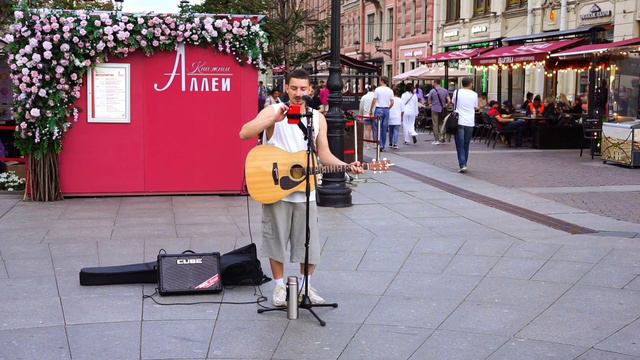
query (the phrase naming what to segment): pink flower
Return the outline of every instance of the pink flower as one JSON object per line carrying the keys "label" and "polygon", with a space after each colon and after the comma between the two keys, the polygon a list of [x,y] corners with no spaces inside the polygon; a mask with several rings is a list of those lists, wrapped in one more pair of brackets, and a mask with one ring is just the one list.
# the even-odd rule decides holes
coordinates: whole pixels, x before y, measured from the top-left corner
{"label": "pink flower", "polygon": [[37,108],[32,108],[29,113],[30,113],[31,116],[35,117],[39,117],[40,115],[40,110]]}
{"label": "pink flower", "polygon": [[43,55],[45,59],[49,60],[49,59],[53,58],[51,57],[53,56],[51,51],[45,51]]}
{"label": "pink flower", "polygon": [[26,129],[27,127],[27,123],[25,122],[21,122],[20,124],[20,128],[22,129]]}
{"label": "pink flower", "polygon": [[99,20],[95,20],[94,22],[94,26],[99,27],[101,26],[101,21]]}
{"label": "pink flower", "polygon": [[24,18],[24,13],[21,11],[15,11],[14,14],[14,16],[16,20],[20,20]]}
{"label": "pink flower", "polygon": [[42,89],[41,88],[38,92],[38,95],[42,97],[46,97],[46,90]]}

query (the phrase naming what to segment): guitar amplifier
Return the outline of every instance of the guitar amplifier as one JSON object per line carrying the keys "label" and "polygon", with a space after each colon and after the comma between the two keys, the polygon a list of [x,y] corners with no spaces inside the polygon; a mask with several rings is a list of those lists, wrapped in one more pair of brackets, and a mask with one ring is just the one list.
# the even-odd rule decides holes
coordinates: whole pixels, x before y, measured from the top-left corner
{"label": "guitar amplifier", "polygon": [[180,254],[158,254],[158,291],[160,295],[205,294],[203,293],[216,293],[222,291],[222,282],[220,268],[220,252],[206,253],[194,253],[188,250]]}

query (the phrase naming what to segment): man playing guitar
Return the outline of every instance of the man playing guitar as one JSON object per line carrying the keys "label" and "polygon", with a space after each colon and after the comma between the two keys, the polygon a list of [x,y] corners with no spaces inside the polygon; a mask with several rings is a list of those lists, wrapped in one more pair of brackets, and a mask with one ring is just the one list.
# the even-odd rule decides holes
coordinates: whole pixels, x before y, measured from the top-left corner
{"label": "man playing guitar", "polygon": [[[262,250],[269,257],[272,274],[276,284],[273,293],[272,302],[274,306],[284,306],[286,302],[286,288],[284,282],[284,266],[286,247],[290,248],[289,261],[300,264],[300,273],[304,274],[304,262],[306,230],[306,214],[305,193],[297,191],[281,200],[271,204],[263,204],[263,239]],[[306,151],[307,147],[305,136],[298,126],[289,124],[287,120],[288,105],[282,104],[273,104],[263,109],[255,118],[244,125],[239,134],[241,139],[246,140],[255,139],[264,130],[263,144],[270,144],[288,152]],[[363,169],[358,161],[348,164],[335,157],[330,151],[327,138],[327,125],[325,117],[318,110],[312,110],[312,115],[316,153],[323,165],[349,166],[350,171],[354,173],[362,173]],[[302,70],[295,70],[287,75],[285,89],[292,105],[301,106],[301,113],[306,114],[304,96],[308,95],[310,88],[309,74]],[[310,224],[309,264],[307,269],[310,280],[321,255],[317,220],[317,209],[315,201],[315,192],[311,192],[310,202]],[[309,298],[314,305],[324,303],[324,299],[318,295],[317,291],[309,285]],[[303,118],[303,124],[307,121]]]}

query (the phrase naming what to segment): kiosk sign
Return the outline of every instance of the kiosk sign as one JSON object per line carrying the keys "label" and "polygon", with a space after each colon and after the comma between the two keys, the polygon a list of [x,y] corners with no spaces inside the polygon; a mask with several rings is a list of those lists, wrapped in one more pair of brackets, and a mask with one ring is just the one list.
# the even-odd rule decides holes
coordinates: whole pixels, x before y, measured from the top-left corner
{"label": "kiosk sign", "polygon": [[612,2],[608,1],[606,2],[594,3],[585,5],[579,10],[578,15],[580,22],[585,23],[603,23],[610,22],[612,18],[613,14],[614,7]]}

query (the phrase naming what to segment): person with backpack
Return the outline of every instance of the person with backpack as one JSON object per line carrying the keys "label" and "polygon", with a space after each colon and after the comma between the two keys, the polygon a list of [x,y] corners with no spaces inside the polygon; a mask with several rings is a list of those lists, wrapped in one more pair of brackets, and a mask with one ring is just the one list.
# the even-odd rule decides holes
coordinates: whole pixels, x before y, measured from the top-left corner
{"label": "person with backpack", "polygon": [[434,137],[433,145],[438,145],[444,142],[444,137],[441,131],[442,122],[444,118],[447,104],[449,104],[450,100],[447,91],[441,87],[438,81],[434,81],[433,87],[427,96],[429,104],[431,108],[432,120],[432,129]]}

